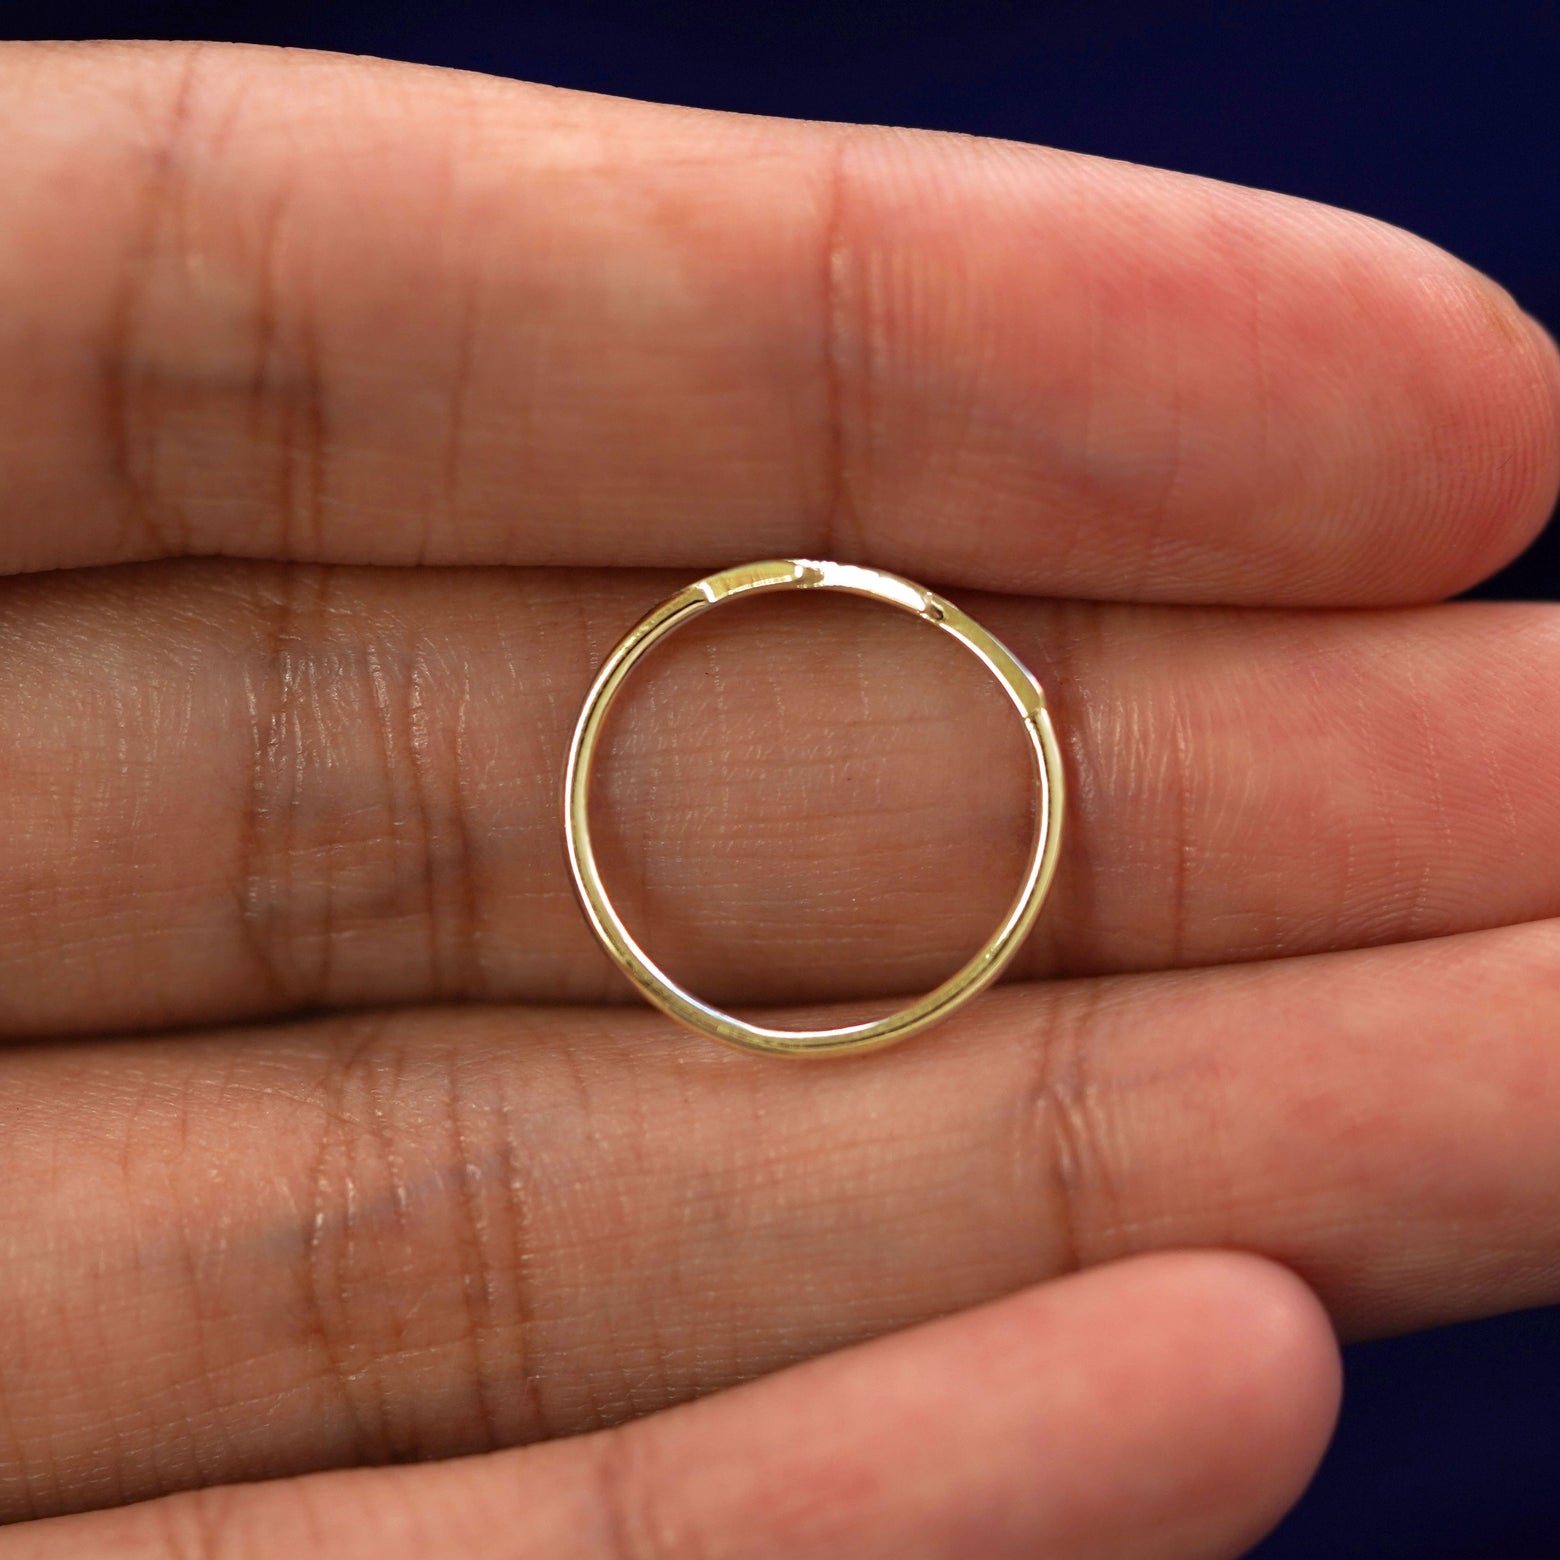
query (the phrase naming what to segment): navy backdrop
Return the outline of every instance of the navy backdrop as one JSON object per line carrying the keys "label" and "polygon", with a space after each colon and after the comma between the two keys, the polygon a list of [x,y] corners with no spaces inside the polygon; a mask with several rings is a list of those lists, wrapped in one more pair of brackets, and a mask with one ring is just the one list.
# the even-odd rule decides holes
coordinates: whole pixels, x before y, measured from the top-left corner
{"label": "navy backdrop", "polygon": [[[1553,98],[1560,80],[1560,3],[1377,3],[1372,0],[1158,0],[856,0],[846,3],[691,0],[657,6],[590,0],[550,6],[409,5],[357,0],[0,0],[0,34],[12,37],[198,37],[324,47],[447,64],[627,95],[735,110],[949,128],[1043,142],[1265,186],[1358,209],[1421,232],[1491,273],[1560,333],[1560,167]],[[1285,1525],[1254,1553],[1269,1560],[1552,1560],[1560,1555],[1560,1309],[1351,1348],[1342,1429],[1314,1487]],[[1560,526],[1480,593],[1560,599]]]}

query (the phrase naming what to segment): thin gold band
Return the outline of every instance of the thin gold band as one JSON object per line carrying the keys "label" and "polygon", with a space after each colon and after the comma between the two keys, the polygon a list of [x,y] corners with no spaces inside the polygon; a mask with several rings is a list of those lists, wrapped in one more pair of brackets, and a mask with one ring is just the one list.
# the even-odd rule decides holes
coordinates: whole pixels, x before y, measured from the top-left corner
{"label": "thin gold band", "polygon": [[[658,606],[629,631],[604,662],[588,693],[570,745],[565,776],[564,825],[571,872],[586,917],[608,953],[652,1003],[689,1028],[718,1041],[745,1050],[792,1056],[836,1055],[885,1047],[939,1022],[995,980],[1028,934],[1047,894],[1058,860],[1065,791],[1060,753],[1039,683],[1005,646],[950,601],[895,574],[861,566],[811,560],[768,560],[727,569],[691,584]],[[606,715],[633,667],[654,645],[702,613],[739,597],[770,591],[816,588],[838,590],[869,597],[922,617],[954,637],[993,673],[1021,714],[1034,759],[1037,789],[1034,831],[1021,885],[998,927],[980,950],[948,979],[908,1007],[879,1019],[826,1030],[778,1030],[750,1023],[706,1005],[677,984],[648,957],[623,924],[600,882],[587,815],[590,772]]]}

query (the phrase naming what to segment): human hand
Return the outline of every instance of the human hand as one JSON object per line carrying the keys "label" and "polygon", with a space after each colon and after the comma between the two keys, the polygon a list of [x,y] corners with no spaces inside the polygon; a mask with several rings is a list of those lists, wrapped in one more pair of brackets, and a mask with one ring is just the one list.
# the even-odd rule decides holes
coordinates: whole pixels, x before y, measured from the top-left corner
{"label": "human hand", "polygon": [[[233,49],[7,47],[0,69],[0,563],[1,1115],[0,1484],[0,1557],[956,1559],[1233,1556],[1294,1498],[1329,1432],[1337,1379],[1330,1328],[1378,1333],[1560,1298],[1560,1057],[1551,1043],[1560,936],[1560,615],[1548,606],[1417,606],[1474,582],[1533,535],[1556,486],[1556,360],[1501,291],[1426,244],[1356,216],[1152,170],[965,138],[709,115],[371,62]],[[1053,703],[1075,790],[1060,875],[1015,980],[903,1049],[815,1067],[725,1053],[642,1008],[594,945],[570,897],[557,819],[562,756],[577,704],[609,643],[672,586],[733,561],[793,553],[869,561],[954,591],[1035,670]],[[668,645],[623,705],[598,797],[616,894],[653,952],[707,999],[845,1014],[933,984],[992,924],[1018,870],[1027,770],[1010,708],[940,635],[858,603],[793,598],[717,614]]]}

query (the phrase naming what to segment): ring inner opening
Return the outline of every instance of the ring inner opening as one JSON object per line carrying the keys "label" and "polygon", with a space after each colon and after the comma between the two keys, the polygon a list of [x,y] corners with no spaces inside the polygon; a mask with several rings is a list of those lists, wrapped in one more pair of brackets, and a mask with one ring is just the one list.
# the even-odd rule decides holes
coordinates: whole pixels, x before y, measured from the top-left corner
{"label": "ring inner opening", "polygon": [[[711,610],[658,646],[634,669],[607,718],[593,773],[590,814],[601,881],[634,938],[672,979],[712,1007],[756,1016],[758,1010],[846,1001],[843,1023],[880,1015],[853,1008],[870,1001],[886,1013],[938,985],[985,943],[1018,889],[1034,826],[1035,772],[1019,714],[989,670],[952,637],[917,618],[870,599],[822,591],[753,597]],[[819,1014],[764,1014],[763,1023],[811,1028]]]}

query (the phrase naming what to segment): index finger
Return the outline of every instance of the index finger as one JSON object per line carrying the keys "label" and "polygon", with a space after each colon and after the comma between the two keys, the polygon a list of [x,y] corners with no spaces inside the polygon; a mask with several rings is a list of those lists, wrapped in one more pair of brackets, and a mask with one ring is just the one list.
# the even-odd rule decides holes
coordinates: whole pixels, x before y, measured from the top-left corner
{"label": "index finger", "polygon": [[370,61],[204,46],[10,48],[0,51],[0,188],[8,192],[0,255],[0,571],[195,553],[379,563],[655,564],[700,569],[763,554],[841,555],[960,585],[1088,596],[1317,604],[1403,601],[1454,592],[1508,558],[1544,520],[1556,485],[1556,361],[1551,347],[1495,285],[1411,235],[1302,201],[1042,149],[961,137],[698,113]]}

